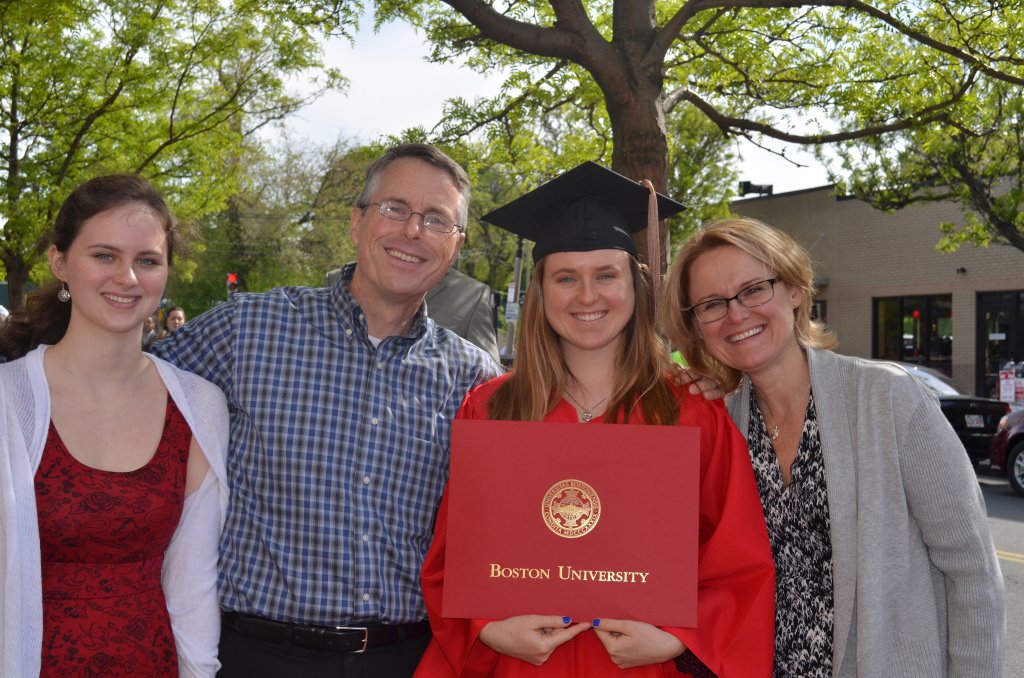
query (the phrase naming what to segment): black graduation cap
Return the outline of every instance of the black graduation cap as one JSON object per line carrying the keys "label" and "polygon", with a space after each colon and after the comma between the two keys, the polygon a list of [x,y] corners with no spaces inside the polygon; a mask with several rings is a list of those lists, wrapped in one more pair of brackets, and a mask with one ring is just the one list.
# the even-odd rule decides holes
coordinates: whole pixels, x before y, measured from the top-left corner
{"label": "black graduation cap", "polygon": [[[590,251],[600,249],[620,249],[637,255],[632,233],[645,229],[648,222],[649,189],[641,184],[589,160],[484,216],[483,220],[535,242],[533,253],[534,263],[549,253],[568,251]],[[686,209],[683,205],[658,193],[659,218],[665,218]]]}

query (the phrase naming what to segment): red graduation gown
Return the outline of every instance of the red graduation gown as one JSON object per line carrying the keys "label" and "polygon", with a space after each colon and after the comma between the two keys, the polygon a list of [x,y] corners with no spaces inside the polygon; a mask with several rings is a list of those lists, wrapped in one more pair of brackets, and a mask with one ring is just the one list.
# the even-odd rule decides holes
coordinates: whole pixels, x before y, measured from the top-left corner
{"label": "red graduation gown", "polygon": [[[701,463],[698,574],[698,626],[694,628],[663,628],[676,637],[718,678],[758,678],[771,676],[773,663],[775,578],[773,563],[762,509],[745,441],[733,424],[720,400],[710,402],[675,388],[681,403],[680,424],[701,427]],[[441,615],[448,505],[446,492],[440,504],[434,538],[421,573],[422,588],[434,636],[415,674],[416,678],[492,676],[498,678],[536,676],[599,678],[614,676],[649,678],[681,675],[673,661],[625,670],[615,667],[595,633],[588,630],[558,648],[540,668],[494,651],[478,640],[479,632],[490,620],[444,619]],[[468,394],[457,417],[486,420],[488,399],[507,376],[501,376],[478,387]],[[564,399],[545,417],[545,421],[577,422],[576,410]],[[604,423],[598,417],[587,425]],[[638,415],[632,423],[643,423]]]}

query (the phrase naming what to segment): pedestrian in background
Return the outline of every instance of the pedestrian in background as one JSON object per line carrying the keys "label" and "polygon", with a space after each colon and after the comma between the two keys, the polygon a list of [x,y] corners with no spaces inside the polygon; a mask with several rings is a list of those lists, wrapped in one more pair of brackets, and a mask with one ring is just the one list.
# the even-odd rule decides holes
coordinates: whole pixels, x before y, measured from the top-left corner
{"label": "pedestrian in background", "polygon": [[186,321],[186,315],[184,309],[178,305],[168,310],[165,318],[164,331],[162,338],[184,326]]}
{"label": "pedestrian in background", "polygon": [[146,348],[158,338],[159,334],[157,330],[158,322],[157,314],[154,314],[147,316],[143,323],[142,342],[143,349]]}

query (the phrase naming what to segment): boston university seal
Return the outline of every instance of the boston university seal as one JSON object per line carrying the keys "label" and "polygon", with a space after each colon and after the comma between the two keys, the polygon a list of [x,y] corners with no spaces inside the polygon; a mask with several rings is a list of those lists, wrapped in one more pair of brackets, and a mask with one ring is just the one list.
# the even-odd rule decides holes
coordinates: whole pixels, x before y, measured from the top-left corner
{"label": "boston university seal", "polygon": [[581,537],[592,531],[598,522],[601,512],[600,500],[595,490],[585,482],[575,479],[567,479],[554,484],[546,493],[543,500],[541,510],[546,525],[556,535],[566,538],[576,538]]}

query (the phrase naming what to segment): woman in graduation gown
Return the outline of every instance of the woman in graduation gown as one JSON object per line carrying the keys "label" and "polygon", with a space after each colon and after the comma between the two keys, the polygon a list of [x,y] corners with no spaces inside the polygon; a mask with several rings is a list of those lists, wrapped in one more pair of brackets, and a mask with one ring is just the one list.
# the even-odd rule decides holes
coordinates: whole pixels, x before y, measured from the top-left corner
{"label": "woman in graduation gown", "polygon": [[[515,369],[469,392],[459,413],[459,418],[565,422],[593,425],[636,424],[696,426],[700,428],[700,476],[697,620],[696,628],[659,628],[639,620],[573,620],[561,616],[525,615],[498,621],[442,618],[448,494],[441,500],[434,539],[422,571],[423,591],[434,636],[416,676],[547,676],[599,678],[606,676],[717,676],[721,678],[757,678],[771,674],[774,630],[774,570],[764,521],[745,443],[720,403],[689,394],[671,380],[668,354],[656,331],[654,295],[647,267],[638,261],[631,233],[647,225],[649,197],[647,188],[593,163],[586,163],[486,216],[485,220],[535,241],[533,277],[526,296]],[[660,195],[656,201],[663,216],[683,207]]]}

